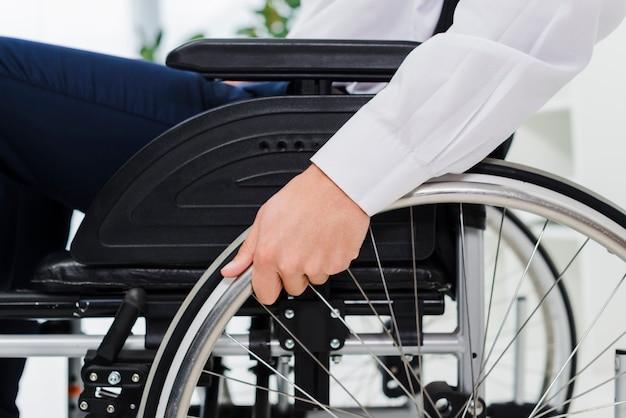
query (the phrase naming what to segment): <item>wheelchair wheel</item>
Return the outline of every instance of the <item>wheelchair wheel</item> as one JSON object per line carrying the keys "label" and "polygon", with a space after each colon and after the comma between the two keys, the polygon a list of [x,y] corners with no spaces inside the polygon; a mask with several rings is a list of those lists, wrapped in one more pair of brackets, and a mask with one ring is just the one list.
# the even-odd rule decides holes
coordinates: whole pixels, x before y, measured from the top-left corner
{"label": "wheelchair wheel", "polygon": [[[143,417],[232,416],[316,416],[533,417],[578,416],[610,416],[621,400],[614,400],[614,387],[623,380],[614,370],[615,350],[624,348],[624,325],[620,323],[626,253],[626,217],[624,213],[586,191],[548,175],[506,163],[489,162],[480,165],[467,174],[446,176],[424,185],[391,206],[388,211],[412,211],[427,205],[443,205],[454,215],[446,221],[454,242],[454,280],[433,280],[430,267],[413,262],[413,277],[423,281],[407,288],[390,281],[398,268],[388,268],[379,260],[381,287],[360,279],[358,266],[348,272],[359,292],[350,293],[311,288],[303,300],[288,297],[272,307],[262,307],[251,297],[250,272],[235,279],[221,279],[219,269],[236,251],[236,242],[206,271],[175,318],[156,356],[138,414]],[[577,312],[576,330],[565,288],[574,289]],[[475,216],[485,207],[485,217]],[[301,318],[301,327],[290,325]],[[323,330],[323,338],[312,331]]]}

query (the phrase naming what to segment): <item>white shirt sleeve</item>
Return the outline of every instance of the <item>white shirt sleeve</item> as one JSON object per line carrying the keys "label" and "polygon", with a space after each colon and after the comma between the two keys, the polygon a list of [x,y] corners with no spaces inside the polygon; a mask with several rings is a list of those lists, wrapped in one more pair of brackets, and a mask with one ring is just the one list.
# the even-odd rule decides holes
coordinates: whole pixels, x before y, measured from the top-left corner
{"label": "white shirt sleeve", "polygon": [[298,16],[294,25],[289,32],[290,38],[345,39],[408,40],[423,41],[432,36],[443,5],[443,0],[302,0]]}
{"label": "white shirt sleeve", "polygon": [[[626,14],[626,0],[460,0],[455,14],[454,25],[447,33],[434,36],[415,49],[407,58],[389,84],[347,122],[311,160],[371,216],[426,180],[446,173],[465,171],[486,156],[587,65],[595,43],[614,29]],[[353,32],[349,31],[351,17],[383,3],[390,10],[390,2],[379,0],[348,0],[354,11],[342,15],[326,12],[324,20],[328,25],[323,37],[331,38],[334,27],[338,37],[374,38],[359,19],[355,19]],[[412,7],[411,22],[407,22],[406,11],[388,11],[409,26],[419,19],[419,5],[433,4],[427,0],[407,1]],[[296,25],[294,37],[307,35],[306,25]],[[318,9],[341,3],[346,7],[347,1],[325,0]],[[303,15],[318,16],[321,10],[303,9]],[[308,33],[315,33],[312,25]]]}

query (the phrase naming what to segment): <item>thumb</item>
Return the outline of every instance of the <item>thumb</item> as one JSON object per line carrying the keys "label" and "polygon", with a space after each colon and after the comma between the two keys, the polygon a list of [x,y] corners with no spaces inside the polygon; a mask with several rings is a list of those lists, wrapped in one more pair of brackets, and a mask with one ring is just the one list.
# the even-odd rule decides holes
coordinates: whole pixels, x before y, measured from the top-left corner
{"label": "thumb", "polygon": [[249,232],[248,236],[242,244],[233,260],[226,264],[220,271],[223,277],[236,277],[243,273],[252,264],[256,245],[256,227],[253,225]]}

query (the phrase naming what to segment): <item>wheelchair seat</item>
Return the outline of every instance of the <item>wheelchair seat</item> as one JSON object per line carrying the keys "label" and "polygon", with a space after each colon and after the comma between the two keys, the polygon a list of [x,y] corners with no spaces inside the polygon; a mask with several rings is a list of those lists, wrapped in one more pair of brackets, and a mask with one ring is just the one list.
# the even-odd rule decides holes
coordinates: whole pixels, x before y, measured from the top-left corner
{"label": "wheelchair seat", "polygon": [[[370,41],[256,40],[217,40],[203,39],[188,43],[170,53],[166,63],[175,68],[197,71],[210,80],[224,79],[253,81],[268,80],[288,81],[291,86],[287,96],[260,98],[229,104],[192,117],[159,136],[128,161],[104,187],[89,208],[68,252],[53,254],[42,261],[30,285],[35,289],[61,293],[121,291],[138,287],[149,291],[188,290],[211,262],[251,224],[260,205],[309,164],[309,158],[372,96],[333,94],[332,83],[336,81],[387,82],[404,58],[418,44],[407,42]],[[420,286],[437,300],[453,289],[454,246],[444,229],[435,227],[445,216],[443,211],[426,207],[414,216],[417,247],[411,250],[410,236],[394,233],[396,221],[385,214],[373,218],[371,227],[388,232],[377,242],[388,276],[395,277],[399,287],[415,268],[407,262],[414,257],[421,261]],[[370,268],[373,283],[378,275],[373,254],[366,243],[355,265],[364,274]],[[336,288],[352,287],[337,277]]]}
{"label": "wheelchair seat", "polygon": [[310,156],[370,97],[364,96],[332,95],[331,83],[336,80],[369,81],[387,81],[403,59],[417,44],[406,42],[298,41],[272,40],[204,40],[191,41],[168,55],[168,66],[197,71],[209,79],[252,80],[287,80],[292,86],[288,96],[257,99],[228,105],[197,115],[162,134],[126,163],[101,191],[90,207],[72,243],[71,251],[52,255],[43,260],[32,282],[33,287],[63,292],[84,284],[96,289],[127,288],[137,285],[163,287],[189,286],[198,272],[202,270],[251,223],[258,207],[291,178],[307,166]]}

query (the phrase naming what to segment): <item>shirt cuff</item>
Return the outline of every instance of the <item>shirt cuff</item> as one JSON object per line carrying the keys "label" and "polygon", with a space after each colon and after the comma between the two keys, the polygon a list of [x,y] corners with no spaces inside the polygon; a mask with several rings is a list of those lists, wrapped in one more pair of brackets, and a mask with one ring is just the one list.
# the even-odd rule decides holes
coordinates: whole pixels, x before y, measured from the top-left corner
{"label": "shirt cuff", "polygon": [[346,123],[310,160],[323,171],[323,172],[370,216],[380,211],[433,176],[413,157],[405,144],[395,138],[392,132],[364,107]]}

